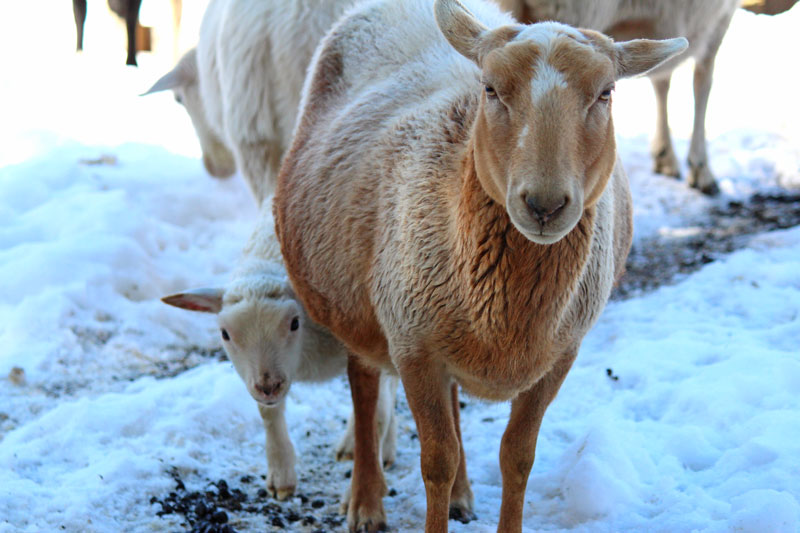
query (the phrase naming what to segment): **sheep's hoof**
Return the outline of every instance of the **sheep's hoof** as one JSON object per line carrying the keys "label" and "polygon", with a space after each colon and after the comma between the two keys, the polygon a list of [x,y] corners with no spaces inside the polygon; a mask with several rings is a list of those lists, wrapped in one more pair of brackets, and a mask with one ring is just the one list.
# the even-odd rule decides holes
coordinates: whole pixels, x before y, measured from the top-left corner
{"label": "sheep's hoof", "polygon": [[710,196],[716,195],[720,192],[714,176],[710,171],[705,163],[695,164],[689,162],[690,172],[687,180],[690,187],[698,189],[703,193]]}
{"label": "sheep's hoof", "polygon": [[353,533],[374,533],[378,532],[387,531],[388,529],[384,522],[375,523],[370,520],[370,521],[359,524],[355,529],[351,527],[350,530]]}
{"label": "sheep's hoof", "polygon": [[371,533],[387,530],[385,515],[380,499],[376,502],[372,502],[373,509],[369,509],[369,502],[364,502],[357,504],[351,497],[351,490],[349,487],[343,496],[340,512],[347,515],[347,520],[350,533]]}
{"label": "sheep's hoof", "polygon": [[352,461],[354,457],[352,449],[342,448],[336,451],[336,461],[342,462],[347,461]]}
{"label": "sheep's hoof", "polygon": [[451,504],[449,511],[449,518],[460,522],[466,524],[473,520],[477,519],[477,515],[470,509],[464,506],[456,505]]}
{"label": "sheep's hoof", "polygon": [[653,152],[653,172],[659,174],[680,179],[680,167],[677,159],[671,148],[664,148]]}
{"label": "sheep's hoof", "polygon": [[269,485],[267,489],[269,494],[273,497],[280,501],[284,501],[294,495],[296,487],[293,485],[282,487],[276,487],[273,485]]}

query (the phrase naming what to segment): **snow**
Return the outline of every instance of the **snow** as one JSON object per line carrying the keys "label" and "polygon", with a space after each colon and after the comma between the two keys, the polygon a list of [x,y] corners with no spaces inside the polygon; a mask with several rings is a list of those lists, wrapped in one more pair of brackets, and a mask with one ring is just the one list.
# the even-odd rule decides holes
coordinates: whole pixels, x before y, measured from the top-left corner
{"label": "snow", "polygon": [[[171,59],[143,54],[139,70],[123,67],[123,43],[103,48],[99,37],[88,40],[99,22],[87,21],[87,53],[72,53],[72,17],[66,2],[47,25],[36,17],[42,1],[0,7],[4,68],[0,70],[0,415],[0,532],[74,531],[95,532],[180,530],[179,515],[158,516],[150,498],[173,491],[172,467],[182,472],[187,484],[265,474],[263,429],[254,405],[229,362],[222,361],[213,317],[167,307],[158,298],[176,290],[224,283],[257,213],[242,176],[220,181],[205,174],[189,119],[167,94],[138,97],[170,64]],[[526,497],[524,531],[617,532],[621,531],[786,533],[800,531],[800,228],[754,236],[749,245],[675,284],[630,300],[611,302],[584,342],[578,360],[544,419]],[[800,49],[800,9],[772,18],[738,12],[718,58],[708,122],[711,163],[727,199],[788,185],[800,186],[800,108],[796,105],[797,69],[786,67],[787,51]],[[634,189],[636,240],[677,231],[717,202],[687,190],[685,183],[651,175],[648,149],[654,107],[648,80],[620,83],[614,101],[619,148]],[[350,409],[345,378],[318,385],[293,384],[287,409],[303,492],[315,490],[315,472],[332,472],[334,495],[345,490],[347,465],[333,462],[333,450]],[[462,426],[479,521],[464,525],[451,521],[452,532],[495,532],[501,494],[498,449],[509,406],[465,398]],[[420,531],[424,521],[425,501],[413,421],[401,393],[399,451],[386,483],[398,493],[384,500],[390,525],[400,532]],[[678,154],[684,160],[692,124],[691,70],[686,64],[674,76],[669,110]],[[264,530],[266,523],[232,523],[238,529]]]}

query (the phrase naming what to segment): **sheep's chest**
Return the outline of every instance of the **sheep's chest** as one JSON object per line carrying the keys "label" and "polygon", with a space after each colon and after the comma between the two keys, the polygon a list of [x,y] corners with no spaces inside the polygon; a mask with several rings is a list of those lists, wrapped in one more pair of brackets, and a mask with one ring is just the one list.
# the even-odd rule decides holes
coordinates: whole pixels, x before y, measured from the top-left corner
{"label": "sheep's chest", "polygon": [[549,246],[537,245],[526,239],[513,227],[500,206],[487,206],[492,223],[481,226],[473,224],[462,240],[450,246],[448,254],[432,254],[423,246],[416,248],[425,254],[413,258],[414,269],[413,286],[405,286],[406,297],[399,312],[401,325],[416,338],[424,338],[426,350],[436,357],[441,357],[449,370],[469,393],[489,399],[505,400],[529,388],[549,370],[557,358],[574,349],[585,331],[583,324],[573,324],[575,316],[595,312],[584,291],[579,290],[592,244],[593,211],[587,213],[572,232],[560,242]]}

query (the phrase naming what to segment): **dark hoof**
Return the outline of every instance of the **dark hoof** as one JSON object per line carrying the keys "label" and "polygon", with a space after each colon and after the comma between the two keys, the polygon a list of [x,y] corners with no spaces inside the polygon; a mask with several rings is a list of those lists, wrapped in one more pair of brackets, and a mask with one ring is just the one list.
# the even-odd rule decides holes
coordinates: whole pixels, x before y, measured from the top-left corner
{"label": "dark hoof", "polygon": [[373,523],[371,520],[367,523],[360,524],[357,529],[353,530],[356,533],[375,533],[379,532],[388,531],[387,525],[383,522]]}
{"label": "dark hoof", "polygon": [[706,186],[699,189],[703,194],[710,196],[716,196],[721,192],[716,182],[712,182],[711,184]]}
{"label": "dark hoof", "polygon": [[472,521],[477,519],[476,514],[470,510],[457,507],[451,507],[449,511],[449,518],[460,522],[466,524]]}

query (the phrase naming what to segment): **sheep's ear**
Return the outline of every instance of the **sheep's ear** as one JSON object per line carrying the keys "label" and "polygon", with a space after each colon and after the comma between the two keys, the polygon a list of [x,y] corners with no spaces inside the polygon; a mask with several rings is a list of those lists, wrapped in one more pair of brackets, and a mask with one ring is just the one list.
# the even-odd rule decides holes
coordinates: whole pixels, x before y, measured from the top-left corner
{"label": "sheep's ear", "polygon": [[212,313],[219,313],[222,307],[222,301],[224,293],[224,289],[220,288],[201,288],[166,296],[161,299],[164,303],[187,310]]}
{"label": "sheep's ear", "polygon": [[195,82],[197,78],[197,71],[196,52],[194,48],[183,56],[173,69],[157,80],[151,88],[141,95],[142,96],[162,91],[175,89]]}
{"label": "sheep's ear", "polygon": [[478,63],[480,62],[482,37],[488,30],[459,0],[436,0],[434,7],[435,18],[440,31],[455,50],[469,59]]}
{"label": "sheep's ear", "polygon": [[638,39],[614,44],[618,79],[644,74],[684,51],[688,46],[688,41],[683,37],[665,40],[656,40]]}

